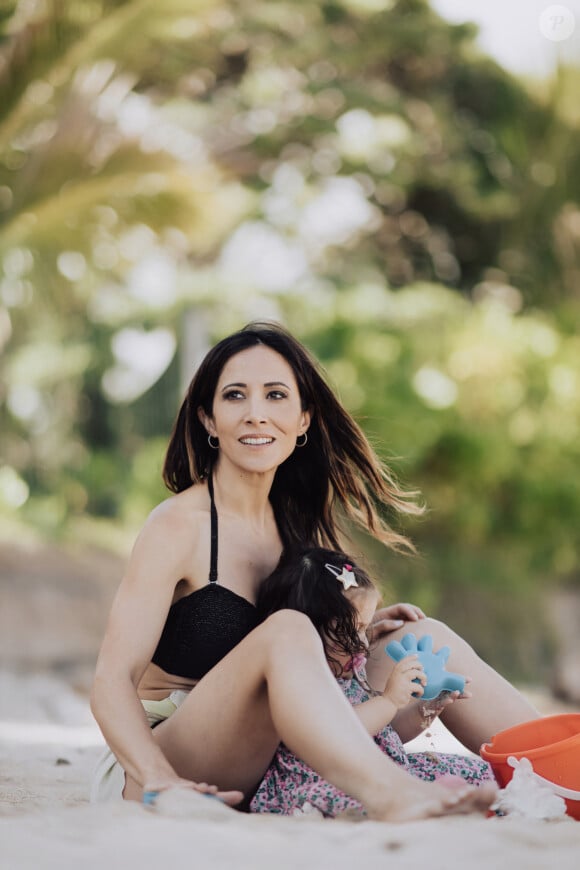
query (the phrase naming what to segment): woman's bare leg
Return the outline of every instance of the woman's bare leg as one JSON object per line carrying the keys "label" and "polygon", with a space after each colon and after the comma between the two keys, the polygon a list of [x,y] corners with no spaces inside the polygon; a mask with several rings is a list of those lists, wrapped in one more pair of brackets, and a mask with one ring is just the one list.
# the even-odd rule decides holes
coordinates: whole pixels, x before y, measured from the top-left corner
{"label": "woman's bare leg", "polygon": [[470,677],[472,681],[469,686],[472,698],[459,701],[446,709],[440,717],[446,726],[462,744],[477,754],[483,742],[489,741],[494,734],[509,727],[538,717],[539,713],[510,683],[483,661],[463,639],[443,623],[432,619],[423,619],[407,623],[402,628],[390,633],[375,645],[368,661],[367,674],[370,683],[374,688],[382,689],[394,663],[384,651],[385,644],[393,640],[400,640],[403,635],[412,631],[418,638],[429,633],[433,638],[433,647],[435,651],[445,645],[449,646],[451,653],[446,666],[448,670]]}
{"label": "woman's bare leg", "polygon": [[[280,740],[330,782],[360,800],[372,817],[400,821],[454,812],[484,811],[495,798],[494,786],[449,788],[439,783],[426,783],[408,774],[378,749],[352,710],[326,664],[320,639],[305,615],[292,611],[279,611],[248,636],[199,683],[176,712],[154,730],[153,735],[178,774],[186,779],[215,783],[223,790],[238,789],[246,793],[253,791],[266,770]],[[141,787],[127,776],[124,797],[141,799]]]}

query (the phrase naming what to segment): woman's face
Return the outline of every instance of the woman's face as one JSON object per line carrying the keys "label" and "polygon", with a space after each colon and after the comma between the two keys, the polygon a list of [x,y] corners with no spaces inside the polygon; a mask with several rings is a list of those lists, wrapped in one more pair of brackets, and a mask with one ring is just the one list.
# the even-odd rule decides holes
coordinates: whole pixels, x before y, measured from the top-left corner
{"label": "woman's face", "polygon": [[211,418],[199,409],[199,418],[209,434],[219,439],[220,463],[224,458],[247,471],[263,472],[277,468],[296,449],[296,439],[308,429],[310,418],[309,411],[303,411],[297,383],[292,368],[280,354],[265,345],[257,345],[231,357],[224,367],[217,384]]}

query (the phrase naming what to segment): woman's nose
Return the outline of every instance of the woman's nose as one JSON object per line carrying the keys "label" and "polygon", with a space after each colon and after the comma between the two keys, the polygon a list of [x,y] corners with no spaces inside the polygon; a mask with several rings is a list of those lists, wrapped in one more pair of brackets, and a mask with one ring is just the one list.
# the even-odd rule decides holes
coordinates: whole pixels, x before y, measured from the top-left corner
{"label": "woman's nose", "polygon": [[266,422],[267,418],[267,410],[264,405],[264,402],[260,399],[250,399],[247,407],[246,418],[247,422],[256,423]]}

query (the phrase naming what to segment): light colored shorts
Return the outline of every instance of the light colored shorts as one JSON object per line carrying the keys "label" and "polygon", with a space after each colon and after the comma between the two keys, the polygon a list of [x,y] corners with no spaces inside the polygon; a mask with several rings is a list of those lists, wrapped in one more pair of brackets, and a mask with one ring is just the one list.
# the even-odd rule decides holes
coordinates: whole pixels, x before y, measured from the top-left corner
{"label": "light colored shorts", "polygon": [[[125,784],[125,772],[111,750],[107,747],[97,762],[91,779],[90,798],[91,803],[108,802],[123,799],[122,794]],[[189,695],[188,691],[175,690],[168,697],[160,701],[150,700],[142,700],[149,725],[153,727],[171,716]]]}

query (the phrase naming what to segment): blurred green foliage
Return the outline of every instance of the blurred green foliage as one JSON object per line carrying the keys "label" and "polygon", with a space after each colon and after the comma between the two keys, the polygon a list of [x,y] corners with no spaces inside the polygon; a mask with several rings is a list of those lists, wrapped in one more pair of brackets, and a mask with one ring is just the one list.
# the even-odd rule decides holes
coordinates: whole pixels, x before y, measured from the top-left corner
{"label": "blurred green foliage", "polygon": [[546,674],[551,640],[545,612],[545,596],[559,584],[578,584],[580,493],[576,478],[580,460],[580,337],[559,332],[555,318],[543,311],[515,314],[495,298],[474,304],[445,287],[419,284],[394,292],[379,285],[353,288],[337,296],[335,307],[303,330],[303,337],[324,361],[331,381],[369,434],[374,445],[408,485],[419,484],[428,509],[424,518],[403,524],[419,547],[420,558],[385,557],[384,549],[367,540],[357,542],[367,552],[391,599],[415,601],[464,632],[485,656],[520,676]]}
{"label": "blurred green foliage", "polygon": [[[135,527],[163,493],[159,478],[164,446],[184,384],[205,345],[258,315],[280,318],[319,355],[339,393],[407,484],[421,488],[430,511],[422,521],[407,525],[424,556],[396,561],[366,543],[392,592],[454,619],[489,657],[512,655],[514,670],[536,667],[549,651],[549,636],[540,624],[543,591],[555,583],[578,583],[580,346],[577,335],[580,269],[579,69],[560,69],[552,80],[532,86],[514,78],[476,50],[472,25],[448,25],[422,0],[341,0],[314,4],[305,0],[68,0],[0,1],[0,417],[0,507],[57,536],[88,515]],[[498,654],[496,626],[513,627],[514,610],[520,614],[521,636]]]}

